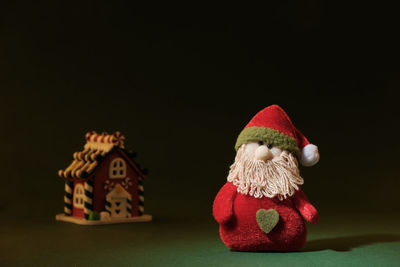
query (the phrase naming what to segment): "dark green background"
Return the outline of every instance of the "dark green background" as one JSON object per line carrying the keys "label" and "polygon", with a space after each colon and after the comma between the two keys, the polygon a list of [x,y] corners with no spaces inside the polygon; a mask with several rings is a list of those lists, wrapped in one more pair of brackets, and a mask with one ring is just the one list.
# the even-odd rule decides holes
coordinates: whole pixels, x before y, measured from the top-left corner
{"label": "dark green background", "polygon": [[[271,3],[266,7],[157,5],[143,6],[116,1],[100,1],[80,4],[47,2],[0,4],[0,137],[1,141],[0,248],[0,264],[6,266],[70,266],[223,265],[277,265],[302,264],[310,266],[362,264],[367,265],[400,265],[400,208],[398,164],[399,139],[397,91],[400,85],[397,35],[399,25],[394,6],[355,6],[321,3],[315,0],[304,1]],[[228,169],[235,156],[234,145],[238,134],[255,113],[271,104],[281,105],[304,135],[321,150],[321,162],[314,167],[301,169],[305,181],[304,190],[320,212],[320,224],[309,226],[309,240],[304,251],[297,253],[231,253],[218,238],[218,226],[211,217],[212,199],[226,180]],[[55,222],[54,215],[63,211],[63,183],[56,172],[70,163],[73,152],[80,150],[84,143],[84,134],[90,130],[114,132],[119,129],[126,137],[126,146],[138,152],[138,161],[151,172],[145,183],[146,211],[155,217],[152,223],[90,227]]]}

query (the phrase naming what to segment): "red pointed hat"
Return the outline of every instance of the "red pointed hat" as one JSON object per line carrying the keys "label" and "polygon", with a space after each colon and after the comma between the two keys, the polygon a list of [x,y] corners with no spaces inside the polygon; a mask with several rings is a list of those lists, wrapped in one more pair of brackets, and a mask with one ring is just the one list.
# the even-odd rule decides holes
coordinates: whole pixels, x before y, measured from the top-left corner
{"label": "red pointed hat", "polygon": [[296,129],[288,116],[282,108],[277,105],[272,105],[257,113],[245,127],[238,137],[235,147],[236,150],[243,144],[252,142],[261,141],[268,143],[295,154],[299,158],[302,165],[307,166],[315,165],[319,159],[318,147],[310,143],[304,135]]}

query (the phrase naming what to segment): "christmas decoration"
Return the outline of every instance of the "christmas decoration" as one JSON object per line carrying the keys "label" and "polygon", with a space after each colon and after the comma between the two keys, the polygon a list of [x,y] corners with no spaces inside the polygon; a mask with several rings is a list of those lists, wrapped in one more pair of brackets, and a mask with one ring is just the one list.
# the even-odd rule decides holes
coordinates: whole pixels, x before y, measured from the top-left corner
{"label": "christmas decoration", "polygon": [[272,105],[258,112],[242,131],[238,137],[235,147],[237,151],[235,162],[231,165],[226,184],[221,189],[214,200],[213,209],[213,216],[220,226],[220,235],[222,240],[231,250],[248,251],[296,251],[301,249],[305,243],[307,230],[303,219],[311,223],[316,223],[319,219],[317,211],[309,202],[306,196],[300,187],[304,181],[300,174],[298,167],[298,162],[305,166],[315,165],[319,159],[318,148],[310,143],[294,126],[286,113],[278,105]]}
{"label": "christmas decoration", "polygon": [[64,213],[56,215],[56,220],[64,221],[88,225],[103,224],[150,221],[152,219],[151,215],[144,214],[143,180],[145,177],[145,173],[133,159],[133,154],[125,150],[124,145],[125,137],[118,132],[110,135],[105,133],[99,134],[95,132],[90,132],[86,134],[86,143],[83,151],[74,153],[72,162],[66,169],[58,171],[59,176],[65,180]]}

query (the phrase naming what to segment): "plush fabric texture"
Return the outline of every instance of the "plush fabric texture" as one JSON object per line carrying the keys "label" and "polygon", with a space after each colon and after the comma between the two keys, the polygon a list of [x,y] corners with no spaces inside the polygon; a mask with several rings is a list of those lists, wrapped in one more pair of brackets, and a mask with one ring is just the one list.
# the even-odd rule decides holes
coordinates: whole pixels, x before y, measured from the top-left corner
{"label": "plush fabric texture", "polygon": [[232,218],[233,214],[233,202],[237,192],[236,188],[232,183],[228,182],[221,189],[217,195],[214,201],[213,210],[213,215],[216,221],[221,224],[225,224],[226,223]]}
{"label": "plush fabric texture", "polygon": [[263,127],[251,126],[253,127],[248,127],[244,129],[239,135],[235,146],[236,152],[242,144],[260,141],[276,146],[283,150],[287,150],[292,153],[298,156],[300,151],[296,139],[272,129]]}
{"label": "plush fabric texture", "polygon": [[[303,153],[303,148],[310,144],[306,137],[294,126],[289,117],[282,108],[277,105],[272,105],[266,108],[265,108],[256,114],[245,127],[239,135],[235,145],[236,151],[243,144],[252,142],[261,141],[277,146],[282,149],[289,151],[297,156],[305,166],[311,166],[317,163],[319,158],[318,150],[309,151],[305,152],[308,154]],[[311,152],[315,153],[317,155],[310,155]]]}
{"label": "plush fabric texture", "polygon": [[[215,219],[220,225],[220,235],[222,240],[231,250],[248,251],[296,251],[301,249],[305,245],[307,231],[302,217],[309,222],[314,223],[318,222],[318,214],[315,208],[310,204],[303,191],[300,188],[292,197],[282,200],[275,198],[255,198],[250,196],[237,193],[237,187],[228,181],[221,189],[218,193],[214,201],[213,208],[213,214]],[[268,210],[273,209],[277,211],[279,215],[279,220],[275,227],[267,234],[262,231],[257,220],[257,211],[261,209]]]}
{"label": "plush fabric texture", "polygon": [[276,210],[272,209],[267,210],[263,209],[259,209],[256,213],[256,220],[260,228],[263,232],[267,234],[276,226],[279,221],[279,214]]}
{"label": "plush fabric texture", "polygon": [[300,161],[303,166],[312,166],[316,164],[319,160],[319,156],[318,147],[312,144],[308,144],[303,148],[301,156]]}

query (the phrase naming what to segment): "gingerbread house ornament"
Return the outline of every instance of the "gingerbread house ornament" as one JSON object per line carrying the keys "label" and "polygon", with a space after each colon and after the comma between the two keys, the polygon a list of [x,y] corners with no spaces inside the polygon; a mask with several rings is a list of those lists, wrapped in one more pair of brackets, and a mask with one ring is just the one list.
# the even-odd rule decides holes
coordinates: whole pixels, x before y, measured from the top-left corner
{"label": "gingerbread house ornament", "polygon": [[152,216],[144,213],[144,194],[143,180],[146,176],[145,173],[133,159],[134,154],[127,151],[124,147],[124,142],[125,138],[119,131],[112,134],[103,133],[99,134],[93,131],[86,134],[86,142],[83,151],[73,153],[73,161],[67,168],[59,171],[58,175],[65,180],[64,213],[56,215],[56,220],[69,222],[86,225],[106,224],[151,221]]}

